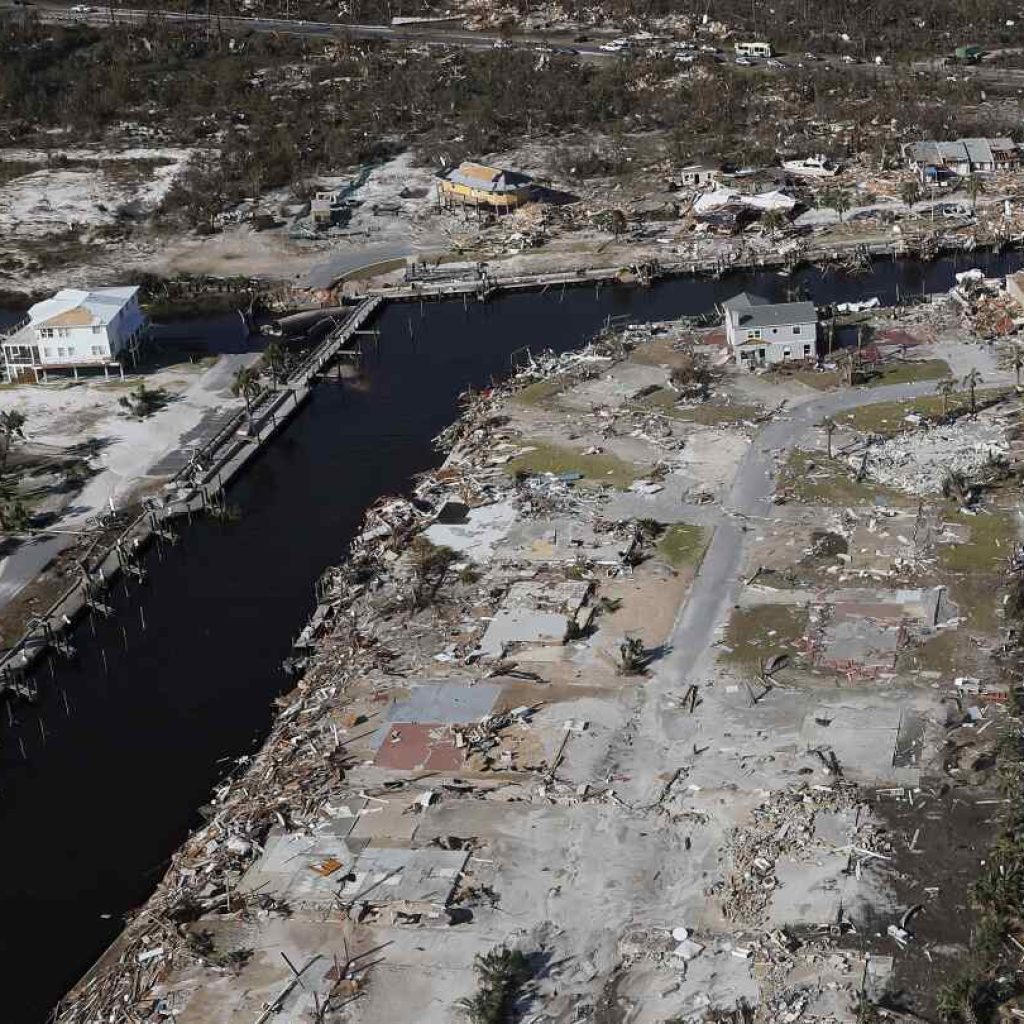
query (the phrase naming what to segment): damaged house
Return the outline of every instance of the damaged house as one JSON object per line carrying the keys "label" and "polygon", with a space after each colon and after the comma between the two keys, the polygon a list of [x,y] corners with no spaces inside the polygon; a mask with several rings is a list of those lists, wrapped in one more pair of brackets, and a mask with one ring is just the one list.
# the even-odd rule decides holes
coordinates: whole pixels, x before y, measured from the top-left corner
{"label": "damaged house", "polygon": [[984,173],[1018,169],[1020,165],[1020,153],[1016,144],[1009,138],[971,138],[945,142],[927,140],[903,145],[902,151],[909,167],[914,170],[925,184],[941,184],[954,176],[963,177],[976,173]]}
{"label": "damaged house", "polygon": [[532,198],[534,190],[533,182],[529,175],[516,171],[465,161],[439,174],[437,186],[439,204],[444,208],[449,209],[457,205],[465,205],[507,213]]}

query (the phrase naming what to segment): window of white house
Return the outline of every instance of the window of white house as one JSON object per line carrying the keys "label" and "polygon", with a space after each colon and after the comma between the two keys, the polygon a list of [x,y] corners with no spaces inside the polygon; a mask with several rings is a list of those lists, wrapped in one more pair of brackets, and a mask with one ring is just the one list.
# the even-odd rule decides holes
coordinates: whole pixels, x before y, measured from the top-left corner
{"label": "window of white house", "polygon": [[58,358],[62,358],[66,356],[67,350],[63,347],[57,347]]}
{"label": "window of white house", "polygon": [[93,326],[92,328],[92,332],[93,334],[97,334],[101,333],[102,328],[99,326]]}
{"label": "window of white house", "polygon": [[791,349],[787,346],[783,351],[783,357],[786,359],[790,358],[791,354]]}
{"label": "window of white house", "polygon": [[47,339],[53,338],[54,334],[53,329],[48,329],[44,328],[39,330],[40,337]]}
{"label": "window of white house", "polygon": [[805,356],[809,355],[810,353],[810,345],[806,344],[803,347],[803,352]]}
{"label": "window of white house", "polygon": [[63,338],[68,337],[69,333],[69,328],[62,327],[57,329],[57,333],[58,337]]}
{"label": "window of white house", "polygon": [[761,329],[756,329],[747,331],[747,340],[761,340]]}
{"label": "window of white house", "polygon": [[794,325],[792,330],[794,335],[801,335],[801,327],[798,325]]}
{"label": "window of white house", "polygon": [[91,354],[95,356],[100,356],[104,354],[104,350],[102,346],[95,345],[91,347]]}

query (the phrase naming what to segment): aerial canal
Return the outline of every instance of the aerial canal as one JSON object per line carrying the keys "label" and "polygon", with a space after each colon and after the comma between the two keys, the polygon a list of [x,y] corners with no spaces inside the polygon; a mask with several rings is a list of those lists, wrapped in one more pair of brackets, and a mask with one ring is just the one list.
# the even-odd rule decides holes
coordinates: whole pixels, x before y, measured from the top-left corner
{"label": "aerial canal", "polygon": [[[234,760],[252,750],[269,727],[272,699],[290,685],[279,667],[314,604],[313,583],[326,566],[342,558],[365,507],[381,494],[403,491],[412,475],[437,462],[430,439],[456,416],[458,393],[507,372],[511,353],[524,348],[566,350],[584,343],[612,315],[647,321],[703,312],[744,288],[778,299],[799,287],[820,303],[878,296],[887,303],[902,295],[947,289],[956,270],[978,265],[995,275],[1024,265],[1019,253],[925,264],[881,262],[868,274],[852,277],[810,269],[788,278],[773,273],[737,274],[721,280],[669,280],[645,291],[606,287],[501,297],[484,304],[391,304],[380,314],[381,343],[356,385],[323,384],[309,405],[233,487],[228,498],[241,512],[235,521],[196,520],[176,545],[151,550],[147,583],[118,583],[110,600],[118,614],[82,624],[76,632],[77,661],[41,669],[41,703],[0,709],[0,958],[4,966],[3,1024],[37,1024],[118,933],[123,915],[146,899],[176,846],[195,824],[212,785]],[[206,324],[212,350],[239,351],[236,318]]]}

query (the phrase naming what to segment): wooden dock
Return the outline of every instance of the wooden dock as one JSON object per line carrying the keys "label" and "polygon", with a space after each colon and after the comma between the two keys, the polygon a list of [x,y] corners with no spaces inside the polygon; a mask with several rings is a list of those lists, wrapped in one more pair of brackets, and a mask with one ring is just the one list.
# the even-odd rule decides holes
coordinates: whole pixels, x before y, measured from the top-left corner
{"label": "wooden dock", "polygon": [[499,275],[491,268],[486,273],[469,277],[415,281],[369,289],[370,295],[394,301],[401,301],[468,296],[484,301],[500,293],[588,285],[615,284],[646,285],[666,278],[684,276],[718,277],[731,272],[744,272],[762,269],[790,274],[801,266],[820,264],[866,263],[879,258],[916,258],[926,260],[948,253],[973,251],[969,246],[953,244],[954,239],[915,238],[906,237],[893,241],[827,246],[804,246],[788,251],[734,254],[730,257],[660,257],[631,265],[618,264],[526,275]]}
{"label": "wooden dock", "polygon": [[[142,574],[140,556],[149,544],[168,529],[166,523],[217,505],[224,490],[297,413],[310,395],[318,375],[360,331],[384,302],[379,296],[371,296],[362,301],[345,321],[332,331],[298,365],[283,384],[266,389],[251,402],[251,412],[241,408],[172,478],[181,495],[160,508],[147,508],[123,530],[102,555],[89,580],[78,578],[39,616],[15,645],[0,655],[0,698],[6,693],[22,699],[35,699],[36,690],[29,674],[37,662],[52,650],[70,657],[74,653],[67,639],[70,624],[97,604],[99,596],[123,573]],[[204,467],[197,476],[196,466]]]}

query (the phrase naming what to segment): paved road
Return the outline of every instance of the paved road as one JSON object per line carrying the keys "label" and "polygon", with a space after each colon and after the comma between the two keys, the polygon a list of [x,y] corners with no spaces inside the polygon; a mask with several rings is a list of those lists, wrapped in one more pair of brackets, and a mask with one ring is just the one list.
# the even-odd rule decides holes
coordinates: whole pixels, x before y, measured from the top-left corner
{"label": "paved road", "polygon": [[[454,26],[350,24],[273,18],[218,16],[218,24],[229,31],[279,33],[309,37],[347,36],[388,42],[485,50],[499,45],[530,49],[558,47],[573,51],[579,58],[591,61],[620,59],[630,51],[609,52],[601,48],[603,40],[578,42],[569,36],[534,34],[506,38],[495,33],[473,32]],[[71,0],[0,0],[0,10],[30,8],[46,20],[75,20],[102,27],[112,23],[159,17],[171,22],[204,21],[203,16],[174,10],[149,10],[124,7],[96,7],[88,13],[70,14]],[[748,66],[735,66],[732,52],[724,51],[716,57],[743,74],[767,67],[780,74],[797,67],[809,67],[884,77],[891,75],[894,69],[887,65],[845,60],[838,55],[819,55],[813,61],[800,53],[780,55],[767,66],[765,61],[755,60]],[[943,56],[911,63],[911,70],[921,73],[944,73],[977,80],[986,84],[1024,88],[1024,70],[1000,68],[982,63],[971,65],[947,64]]]}
{"label": "paved road", "polygon": [[[497,34],[472,32],[457,27],[405,26],[362,24],[347,24],[275,18],[218,16],[217,22],[224,30],[284,33],[309,37],[340,36],[424,45],[450,46],[471,49],[491,49],[498,45],[512,45]],[[171,10],[150,10],[125,7],[97,7],[88,13],[71,13],[69,4],[43,0],[39,3],[14,4],[9,0],[0,0],[0,10],[28,7],[46,20],[71,20],[103,27],[115,22],[141,21],[151,17],[158,17],[171,22],[203,22],[204,16]],[[580,57],[610,59],[617,55],[600,50],[599,44],[571,43],[566,39],[536,36],[516,37],[515,45],[529,47],[544,45],[571,47]]]}

